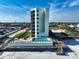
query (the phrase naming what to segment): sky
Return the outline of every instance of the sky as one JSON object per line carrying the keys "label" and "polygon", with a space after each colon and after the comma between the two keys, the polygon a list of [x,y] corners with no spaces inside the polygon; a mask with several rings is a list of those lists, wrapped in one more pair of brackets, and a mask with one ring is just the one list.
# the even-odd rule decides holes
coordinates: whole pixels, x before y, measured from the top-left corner
{"label": "sky", "polygon": [[49,22],[79,22],[79,0],[0,0],[0,22],[30,22],[31,21],[30,18],[30,10],[33,8],[49,8]]}

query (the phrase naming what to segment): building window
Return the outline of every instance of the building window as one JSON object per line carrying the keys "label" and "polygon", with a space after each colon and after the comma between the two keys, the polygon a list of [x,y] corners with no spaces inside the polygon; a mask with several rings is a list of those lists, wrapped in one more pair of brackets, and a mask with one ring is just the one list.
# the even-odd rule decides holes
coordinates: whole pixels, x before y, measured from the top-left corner
{"label": "building window", "polygon": [[32,19],[35,20],[35,18]]}
{"label": "building window", "polygon": [[39,16],[39,14],[36,15]]}
{"label": "building window", "polygon": [[36,11],[39,12],[39,10]]}
{"label": "building window", "polygon": [[34,27],[35,27],[35,25],[31,25]]}
{"label": "building window", "polygon": [[31,17],[32,22],[33,20],[33,18]]}
{"label": "building window", "polygon": [[35,23],[32,19],[32,24],[34,24]]}
{"label": "building window", "polygon": [[39,34],[39,32],[36,33]]}
{"label": "building window", "polygon": [[39,20],[39,18],[36,19]]}
{"label": "building window", "polygon": [[39,25],[36,26],[39,27]]}
{"label": "building window", "polygon": [[35,13],[35,10],[34,10],[32,11],[31,12],[31,13]]}
{"label": "building window", "polygon": [[31,17],[35,17],[35,14],[31,14]]}
{"label": "building window", "polygon": [[32,34],[32,37],[36,36],[34,35],[36,34]]}
{"label": "building window", "polygon": [[39,31],[39,29],[36,30]]}
{"label": "building window", "polygon": [[39,21],[36,22],[39,23]]}
{"label": "building window", "polygon": [[34,31],[31,33],[36,33]]}
{"label": "building window", "polygon": [[31,30],[36,30],[34,28]]}

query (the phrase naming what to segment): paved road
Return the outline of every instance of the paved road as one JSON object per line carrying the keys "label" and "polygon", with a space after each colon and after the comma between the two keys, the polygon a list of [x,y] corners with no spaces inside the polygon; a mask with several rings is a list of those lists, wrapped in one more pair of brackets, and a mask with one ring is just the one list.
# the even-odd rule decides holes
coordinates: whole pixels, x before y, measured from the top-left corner
{"label": "paved road", "polygon": [[11,32],[10,32],[0,36],[0,38],[2,38],[9,35],[18,31],[20,30],[16,30]]}
{"label": "paved road", "polygon": [[18,34],[22,32],[24,32],[28,29],[25,29],[27,28],[23,29],[14,33],[8,36],[11,38]]}
{"label": "paved road", "polygon": [[[6,39],[4,43],[1,45],[0,44],[0,48],[4,48],[5,46],[11,39],[7,38],[9,39]],[[14,31],[8,34],[6,34],[7,36],[13,33]],[[23,31],[21,30],[17,32]],[[23,30],[24,30],[24,29],[23,28]],[[17,31],[15,31],[15,32],[16,32]]]}

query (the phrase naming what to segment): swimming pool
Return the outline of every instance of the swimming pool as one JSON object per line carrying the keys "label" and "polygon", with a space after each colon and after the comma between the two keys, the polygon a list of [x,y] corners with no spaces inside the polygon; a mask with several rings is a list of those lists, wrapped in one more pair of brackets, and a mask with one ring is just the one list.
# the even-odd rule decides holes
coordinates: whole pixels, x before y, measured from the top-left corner
{"label": "swimming pool", "polygon": [[46,37],[42,37],[44,38],[33,38],[32,41],[48,41],[48,38]]}

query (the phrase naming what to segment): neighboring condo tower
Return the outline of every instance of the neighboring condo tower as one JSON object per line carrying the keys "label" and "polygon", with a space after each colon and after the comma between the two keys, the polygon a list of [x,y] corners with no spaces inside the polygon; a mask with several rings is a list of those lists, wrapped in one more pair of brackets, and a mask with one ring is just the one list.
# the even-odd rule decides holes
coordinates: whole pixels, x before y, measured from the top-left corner
{"label": "neighboring condo tower", "polygon": [[39,37],[47,37],[49,34],[49,9],[47,8],[35,8],[31,10],[31,23],[32,29],[31,27],[32,31],[32,37],[36,38]]}

